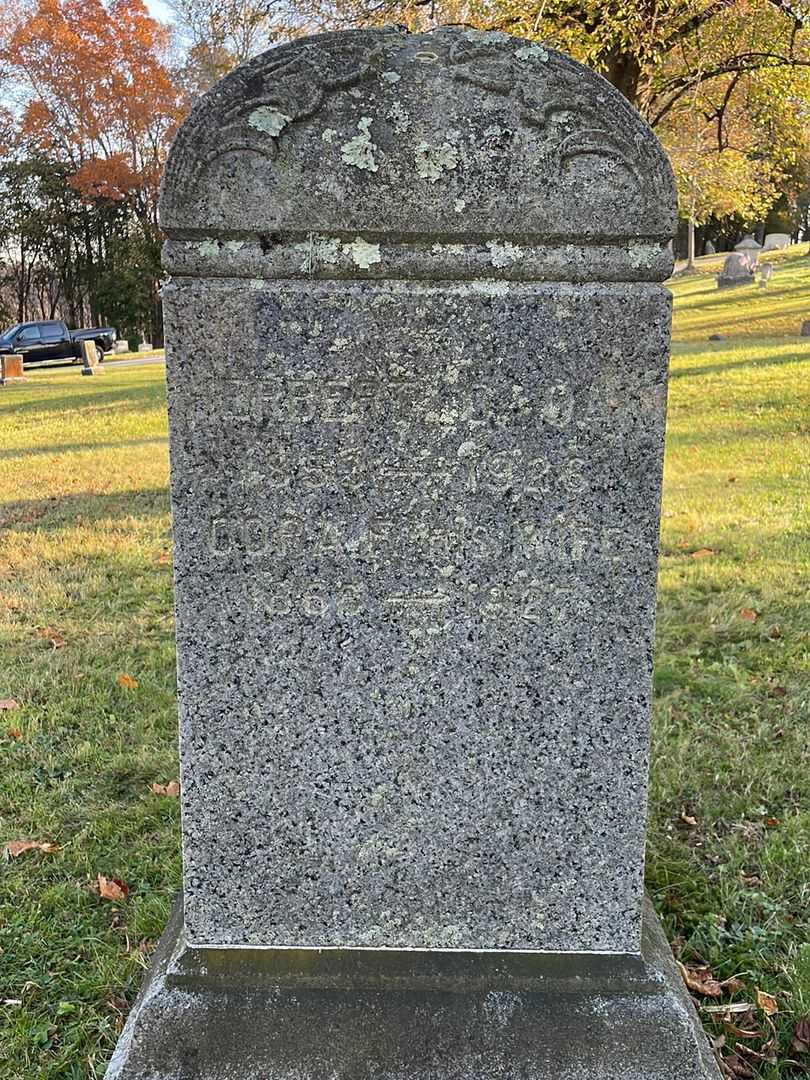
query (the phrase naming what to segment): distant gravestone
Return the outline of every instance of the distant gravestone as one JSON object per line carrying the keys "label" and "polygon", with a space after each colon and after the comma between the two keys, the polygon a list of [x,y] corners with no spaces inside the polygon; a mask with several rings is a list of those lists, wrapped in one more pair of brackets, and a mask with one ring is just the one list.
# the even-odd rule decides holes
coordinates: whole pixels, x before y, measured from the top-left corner
{"label": "distant gravestone", "polygon": [[762,247],[756,240],[752,234],[748,234],[734,246],[734,252],[740,252],[755,253],[760,251]]}
{"label": "distant gravestone", "polygon": [[121,354],[128,353],[130,350],[129,342],[124,339],[119,339],[115,342],[113,350],[115,354]]}
{"label": "distant gravestone", "polygon": [[735,252],[726,257],[721,273],[717,278],[717,288],[725,288],[751,284],[754,280],[755,265],[744,252]]}
{"label": "distant gravestone", "polygon": [[184,893],[107,1073],[107,1080],[463,1078],[693,1080],[720,1075],[643,889],[652,650],[670,300],[660,283],[670,272],[676,201],[668,162],[652,133],[614,88],[560,53],[498,33],[452,30],[413,35],[393,29],[329,34],[275,49],[229,75],[200,101],[178,135],[166,171],[162,199],[172,482],[183,804]]}
{"label": "distant gravestone", "polygon": [[5,354],[0,356],[0,385],[4,385],[11,380],[20,380],[24,378],[24,363],[23,356],[18,354]]}
{"label": "distant gravestone", "polygon": [[138,352],[153,351],[153,346],[152,342],[145,341],[141,341],[138,345]]}
{"label": "distant gravestone", "polygon": [[810,337],[810,320],[804,320],[801,325],[800,332],[800,336],[804,337],[806,336]]}
{"label": "distant gravestone", "polygon": [[791,241],[791,234],[779,233],[770,233],[765,236],[763,247],[763,252],[782,249],[789,246]]}
{"label": "distant gravestone", "polygon": [[705,242],[704,249],[704,255],[712,255],[716,253],[716,249],[714,244],[710,240]]}
{"label": "distant gravestone", "polygon": [[758,280],[760,288],[766,288],[773,274],[774,266],[772,262],[763,262],[758,264]]}
{"label": "distant gravestone", "polygon": [[82,341],[80,344],[83,366],[81,372],[82,376],[89,376],[104,373],[104,365],[99,359],[97,347],[93,341]]}

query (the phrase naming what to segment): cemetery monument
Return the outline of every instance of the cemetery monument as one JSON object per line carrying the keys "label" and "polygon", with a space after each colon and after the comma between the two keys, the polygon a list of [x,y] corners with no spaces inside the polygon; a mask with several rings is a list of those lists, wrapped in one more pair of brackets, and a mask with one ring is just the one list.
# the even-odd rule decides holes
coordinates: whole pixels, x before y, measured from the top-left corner
{"label": "cemetery monument", "polygon": [[274,49],[225,77],[197,105],[175,140],[161,196],[171,448],[183,809],[184,890],[107,1073],[108,1080],[295,1080],[304,1078],[698,1080],[719,1075],[643,888],[655,583],[670,314],[674,188],[667,159],[649,128],[609,83],[553,50],[498,33],[451,29],[412,35],[395,28],[326,34]]}

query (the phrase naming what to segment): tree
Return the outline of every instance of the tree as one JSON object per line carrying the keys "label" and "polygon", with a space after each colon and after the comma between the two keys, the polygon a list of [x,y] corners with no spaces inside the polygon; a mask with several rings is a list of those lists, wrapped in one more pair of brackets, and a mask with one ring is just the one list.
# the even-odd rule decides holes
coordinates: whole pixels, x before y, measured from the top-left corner
{"label": "tree", "polygon": [[234,67],[268,48],[277,41],[287,39],[301,32],[302,27],[295,14],[283,0],[168,0],[187,48],[187,59],[183,71],[184,83],[192,96],[198,96]]}
{"label": "tree", "polygon": [[[81,312],[96,320],[104,317],[102,282],[108,279],[110,252],[126,241],[142,252],[158,249],[157,205],[159,182],[170,140],[187,104],[172,76],[169,63],[170,32],[149,16],[141,0],[112,0],[107,7],[98,0],[37,0],[37,5],[19,13],[0,52],[0,67],[14,88],[20,115],[10,154],[18,163],[45,159],[59,165],[82,208],[71,221],[71,270],[77,286],[65,284],[65,304],[74,307],[81,281]],[[139,264],[151,276],[147,291],[152,299],[142,309],[143,331],[160,338],[159,306],[154,301],[159,270],[156,258]]]}

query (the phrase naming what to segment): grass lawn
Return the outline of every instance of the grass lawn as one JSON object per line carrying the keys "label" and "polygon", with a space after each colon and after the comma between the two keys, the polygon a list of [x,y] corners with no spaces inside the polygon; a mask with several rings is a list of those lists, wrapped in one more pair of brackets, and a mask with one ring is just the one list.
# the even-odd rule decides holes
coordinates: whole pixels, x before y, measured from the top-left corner
{"label": "grass lawn", "polygon": [[[0,391],[0,695],[19,706],[0,711],[0,841],[34,840],[58,845],[58,851],[31,850],[0,864],[0,1080],[84,1080],[100,1078],[180,881],[178,800],[149,789],[176,776],[173,641],[163,368],[113,369],[101,378],[82,379],[75,370],[46,371]],[[795,1022],[810,1011],[810,898],[807,865],[810,840],[810,649],[808,480],[810,471],[810,339],[798,340],[798,323],[810,314],[810,262],[806,246],[781,256],[770,288],[717,292],[710,274],[676,280],[676,338],[671,381],[660,577],[654,752],[648,885],[681,960],[689,969],[708,964],[716,980],[738,979],[700,998],[703,1018],[726,1056],[737,1041],[762,1057],[741,1051],[729,1063],[744,1077],[744,1064],[766,1080],[802,1075],[790,1062],[810,1061],[789,1045]],[[98,896],[98,875],[129,886],[124,902]],[[763,1035],[738,1040],[734,1027]],[[753,1005],[726,1015],[717,1006]],[[725,333],[727,341],[707,343],[711,332]]]}

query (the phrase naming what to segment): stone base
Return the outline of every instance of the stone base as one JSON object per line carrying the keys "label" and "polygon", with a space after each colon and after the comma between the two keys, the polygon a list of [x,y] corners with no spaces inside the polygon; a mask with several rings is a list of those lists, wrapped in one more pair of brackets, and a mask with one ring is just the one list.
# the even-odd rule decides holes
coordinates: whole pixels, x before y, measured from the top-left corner
{"label": "stone base", "polygon": [[106,1074],[106,1080],[458,1080],[719,1080],[720,1074],[653,910],[647,905],[642,955],[227,948],[198,948],[184,943],[181,906],[178,902]]}
{"label": "stone base", "polygon": [[98,364],[91,366],[83,366],[80,373],[84,376],[90,376],[98,374],[103,374],[105,370],[103,364]]}

